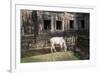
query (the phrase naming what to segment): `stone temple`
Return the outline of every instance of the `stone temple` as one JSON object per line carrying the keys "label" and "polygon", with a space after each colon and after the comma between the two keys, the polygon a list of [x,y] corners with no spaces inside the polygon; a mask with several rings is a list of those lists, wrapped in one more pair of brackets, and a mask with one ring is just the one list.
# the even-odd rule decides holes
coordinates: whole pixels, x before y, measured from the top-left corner
{"label": "stone temple", "polygon": [[[90,25],[89,18],[90,17],[89,13],[72,12],[66,12],[68,11],[63,12],[59,11],[47,11],[33,10],[21,9],[20,12],[21,34],[21,48],[25,50],[25,49],[29,50],[30,49],[39,49],[45,47],[45,48],[50,46],[49,41],[50,38],[52,37],[59,36],[59,37],[61,36],[65,38],[66,39],[68,37],[74,36],[76,40],[77,36],[77,32],[87,32],[88,34],[89,30],[89,23]],[[75,44],[75,41],[74,42]]]}

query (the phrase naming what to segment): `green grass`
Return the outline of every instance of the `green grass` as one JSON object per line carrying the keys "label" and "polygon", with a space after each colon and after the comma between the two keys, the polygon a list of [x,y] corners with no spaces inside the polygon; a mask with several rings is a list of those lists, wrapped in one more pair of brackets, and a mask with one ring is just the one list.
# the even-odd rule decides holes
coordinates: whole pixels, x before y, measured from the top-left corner
{"label": "green grass", "polygon": [[34,62],[42,62],[55,61],[64,61],[73,60],[77,60],[79,59],[75,56],[74,55],[73,53],[69,51],[70,52],[58,52],[54,53],[50,54],[52,53],[42,55],[34,56],[21,58],[21,63],[25,63]]}

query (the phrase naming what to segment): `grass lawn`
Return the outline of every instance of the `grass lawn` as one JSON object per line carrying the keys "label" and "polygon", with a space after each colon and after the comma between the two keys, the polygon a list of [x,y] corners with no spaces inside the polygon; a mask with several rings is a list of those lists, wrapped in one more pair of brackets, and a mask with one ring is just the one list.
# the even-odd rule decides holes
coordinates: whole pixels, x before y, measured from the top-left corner
{"label": "grass lawn", "polygon": [[35,62],[42,62],[55,61],[62,61],[75,60],[80,60],[75,56],[74,55],[72,52],[68,51],[69,52],[58,52],[54,53],[50,54],[52,53],[41,55],[33,56],[21,58],[21,63]]}

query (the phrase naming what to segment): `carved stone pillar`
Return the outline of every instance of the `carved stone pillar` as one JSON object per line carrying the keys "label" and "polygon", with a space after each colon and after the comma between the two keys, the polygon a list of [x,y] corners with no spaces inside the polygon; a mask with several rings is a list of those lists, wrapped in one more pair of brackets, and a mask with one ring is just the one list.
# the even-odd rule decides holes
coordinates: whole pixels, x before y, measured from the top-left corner
{"label": "carved stone pillar", "polygon": [[54,17],[55,16],[51,15],[51,32],[54,32]]}

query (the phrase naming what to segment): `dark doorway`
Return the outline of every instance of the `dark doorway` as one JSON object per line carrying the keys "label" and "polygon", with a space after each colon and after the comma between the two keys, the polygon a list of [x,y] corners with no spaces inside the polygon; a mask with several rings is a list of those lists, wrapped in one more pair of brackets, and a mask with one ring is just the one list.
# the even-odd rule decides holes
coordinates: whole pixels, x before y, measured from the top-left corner
{"label": "dark doorway", "polygon": [[61,30],[62,28],[62,21],[56,21],[56,28],[57,30]]}
{"label": "dark doorway", "polygon": [[84,22],[85,24],[84,20],[80,20],[82,30],[83,28],[84,30],[85,26]]}
{"label": "dark doorway", "polygon": [[73,29],[74,27],[74,20],[70,20],[70,29]]}
{"label": "dark doorway", "polygon": [[51,21],[49,20],[44,20],[44,29],[46,30],[50,30],[51,28]]}

